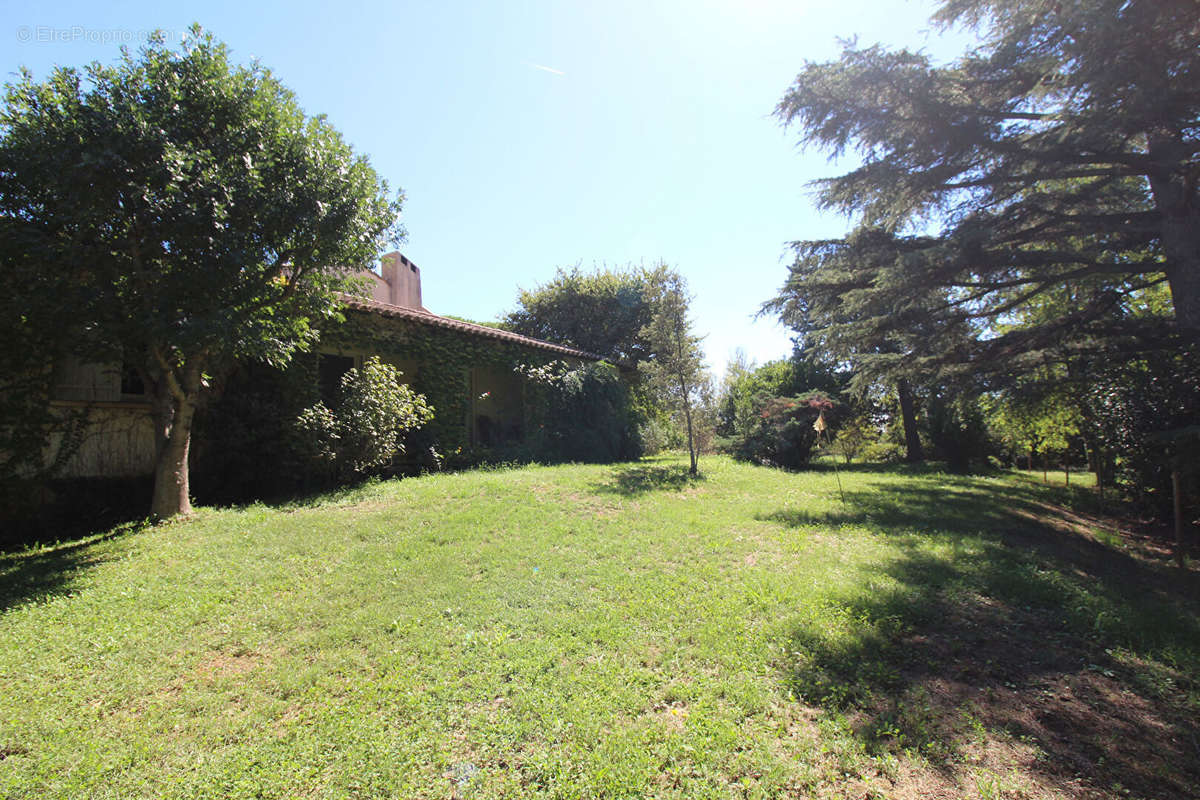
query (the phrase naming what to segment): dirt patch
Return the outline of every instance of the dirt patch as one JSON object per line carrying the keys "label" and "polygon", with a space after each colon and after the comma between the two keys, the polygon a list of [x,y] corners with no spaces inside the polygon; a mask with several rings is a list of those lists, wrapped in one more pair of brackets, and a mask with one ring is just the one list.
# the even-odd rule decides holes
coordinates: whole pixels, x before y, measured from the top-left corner
{"label": "dirt patch", "polygon": [[207,682],[211,682],[221,678],[243,675],[252,671],[260,664],[261,657],[257,654],[244,653],[240,654],[231,654],[218,651],[208,655],[200,662],[192,673],[194,678]]}
{"label": "dirt patch", "polygon": [[642,716],[647,719],[655,725],[671,731],[680,732],[684,730],[689,713],[689,709],[685,703],[677,701],[669,704],[664,703],[656,705],[648,712]]}

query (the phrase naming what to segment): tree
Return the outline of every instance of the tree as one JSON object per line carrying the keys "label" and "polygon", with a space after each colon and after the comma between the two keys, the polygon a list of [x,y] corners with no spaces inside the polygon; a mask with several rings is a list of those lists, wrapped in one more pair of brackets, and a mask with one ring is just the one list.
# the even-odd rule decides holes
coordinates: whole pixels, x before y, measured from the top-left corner
{"label": "tree", "polygon": [[552,280],[531,290],[520,290],[517,309],[505,316],[505,325],[517,333],[578,348],[615,359],[636,362],[650,357],[651,351],[643,332],[653,316],[657,285],[664,267],[629,266],[623,269],[597,268],[588,273],[576,266],[569,270],[559,269]]}
{"label": "tree", "polygon": [[698,475],[698,456],[693,411],[705,382],[702,353],[699,344],[701,339],[692,333],[692,322],[688,317],[690,297],[687,292],[686,281],[676,272],[662,268],[657,273],[652,302],[654,311],[649,322],[640,333],[653,357],[644,362],[644,371],[652,385],[669,405],[682,413],[686,423],[691,475]]}
{"label": "tree", "polygon": [[[1171,333],[1191,340],[1200,334],[1200,58],[1195,0],[943,0],[935,25],[973,27],[981,38],[980,47],[941,67],[924,54],[848,44],[838,61],[807,64],[775,111],[783,124],[799,126],[803,142],[838,156],[853,148],[862,158],[862,166],[818,184],[819,205],[858,216],[856,228],[843,239],[794,243],[796,261],[773,309],[820,341],[891,343],[868,355],[878,369],[922,362],[937,369],[965,363],[1004,371],[1024,368],[1023,357],[1066,337],[1110,348],[1115,334],[1134,339],[1133,347],[1160,347]],[[1068,315],[997,333],[995,325],[1040,295],[1066,285],[1082,292]],[[1165,282],[1171,288],[1173,315],[1135,320],[1111,313],[1139,292]]]}
{"label": "tree", "polygon": [[[90,65],[84,73],[62,67],[40,84],[26,71],[7,88],[0,126],[0,262],[6,271],[20,263],[60,278],[27,288],[28,293],[61,291],[67,285],[74,312],[77,354],[97,360],[123,360],[137,368],[154,403],[156,432],[155,484],[150,511],[161,519],[189,511],[188,456],[192,421],[210,386],[239,358],[281,365],[316,340],[321,322],[336,315],[349,270],[364,266],[401,234],[397,221],[400,199],[389,200],[386,184],[323,117],[306,117],[293,94],[260,65],[233,66],[226,48],[195,26],[180,51],[173,51],[157,36],[135,57],[127,51],[115,66]],[[29,303],[40,306],[57,298],[43,294]]]}

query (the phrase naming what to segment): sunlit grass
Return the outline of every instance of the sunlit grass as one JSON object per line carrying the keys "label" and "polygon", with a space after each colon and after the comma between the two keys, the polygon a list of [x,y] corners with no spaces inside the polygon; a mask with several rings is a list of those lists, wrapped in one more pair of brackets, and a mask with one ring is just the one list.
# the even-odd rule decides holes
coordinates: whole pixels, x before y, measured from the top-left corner
{"label": "sunlit grass", "polygon": [[[377,484],[294,508],[203,509],[189,521],[0,556],[0,797],[763,797],[887,793],[912,770],[954,762],[968,795],[993,796],[996,764],[970,761],[971,734],[993,741],[1008,735],[982,723],[945,726],[919,700],[925,684],[906,659],[912,639],[938,623],[948,609],[1040,609],[1051,636],[1075,637],[1116,654],[1098,667],[1120,671],[1119,658],[1151,664],[1162,703],[1194,707],[1199,640],[1192,601],[1082,574],[1071,555],[1015,545],[1004,538],[1015,527],[1042,536],[1052,529],[1013,512],[1038,508],[1040,487],[1012,478],[963,478],[899,468],[842,470],[843,504],[831,468],[793,474],[708,458],[698,480],[671,458],[626,465],[539,467],[442,475]],[[1003,779],[1024,791],[1052,785],[1035,766]]]}

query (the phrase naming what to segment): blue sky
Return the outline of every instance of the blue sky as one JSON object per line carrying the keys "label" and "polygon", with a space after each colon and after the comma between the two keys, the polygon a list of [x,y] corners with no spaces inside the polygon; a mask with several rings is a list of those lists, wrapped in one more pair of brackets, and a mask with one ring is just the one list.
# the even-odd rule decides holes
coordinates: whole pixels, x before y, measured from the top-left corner
{"label": "blue sky", "polygon": [[761,362],[789,353],[788,332],[770,320],[751,319],[786,277],[786,241],[841,235],[849,222],[815,211],[806,183],[839,169],[818,152],[801,152],[770,114],[804,61],[836,58],[839,37],[924,49],[949,58],[967,46],[963,36],[941,37],[928,26],[929,0],[744,0],[640,0],[636,2],[337,2],[169,4],[145,2],[8,2],[0,12],[0,62],[8,80],[22,64],[43,77],[53,66],[115,60],[121,41],[135,45],[155,27],[179,36],[194,20],[216,34],[241,62],[258,58],[297,94],[307,113],[324,113],[391,184],[405,190],[406,255],[422,268],[425,305],[434,311],[487,321],[513,308],[518,289],[548,281],[559,266],[666,262],[684,273],[695,296],[693,310],[711,367],[719,374],[736,347]]}

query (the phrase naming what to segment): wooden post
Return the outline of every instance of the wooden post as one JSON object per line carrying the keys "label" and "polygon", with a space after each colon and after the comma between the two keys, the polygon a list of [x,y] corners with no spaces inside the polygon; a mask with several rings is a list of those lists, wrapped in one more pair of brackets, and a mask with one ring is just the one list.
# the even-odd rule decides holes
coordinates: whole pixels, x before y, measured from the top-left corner
{"label": "wooden post", "polygon": [[1177,565],[1182,568],[1184,564],[1184,531],[1183,506],[1181,492],[1181,482],[1179,469],[1174,469],[1171,474],[1173,495],[1174,528],[1175,536],[1175,557]]}

